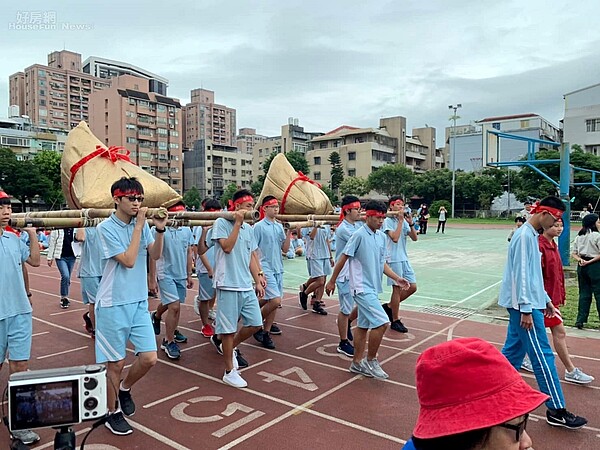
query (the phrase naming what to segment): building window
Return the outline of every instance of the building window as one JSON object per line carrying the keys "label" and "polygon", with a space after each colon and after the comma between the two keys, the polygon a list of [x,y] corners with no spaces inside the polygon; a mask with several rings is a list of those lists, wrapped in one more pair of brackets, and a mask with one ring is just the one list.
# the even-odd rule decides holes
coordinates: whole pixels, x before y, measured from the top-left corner
{"label": "building window", "polygon": [[495,122],[497,123],[492,123],[492,128],[498,130],[502,129],[501,128],[501,126],[499,122]]}
{"label": "building window", "polygon": [[598,155],[600,149],[600,145],[586,145],[585,147],[585,151],[594,155]]}
{"label": "building window", "polygon": [[593,119],[587,119],[586,122],[586,131],[589,132],[600,132],[600,118],[595,118]]}
{"label": "building window", "polygon": [[45,109],[39,109],[39,116],[47,116],[47,110]]}
{"label": "building window", "polygon": [[39,95],[41,96],[45,96],[45,90],[41,89],[39,91]]}
{"label": "building window", "polygon": [[528,120],[521,120],[520,123],[520,127],[523,128],[529,128],[530,125],[530,121]]}
{"label": "building window", "polygon": [[364,143],[364,139],[361,135],[361,137],[356,137],[354,140],[355,143]]}
{"label": "building window", "polygon": [[327,142],[320,142],[319,147],[321,149],[326,149],[327,147]]}
{"label": "building window", "polygon": [[104,104],[105,108],[108,108],[108,104],[109,100],[107,99],[106,98]]}
{"label": "building window", "polygon": [[38,70],[38,76],[41,77],[45,77],[46,75],[46,74],[45,70],[40,70],[42,69]]}
{"label": "building window", "polygon": [[319,172],[314,172],[314,180],[316,181],[321,180],[321,173]]}
{"label": "building window", "polygon": [[354,152],[348,152],[348,160],[356,160],[356,153]]}
{"label": "building window", "polygon": [[348,172],[348,176],[351,177],[355,177],[356,175],[356,169],[349,169]]}
{"label": "building window", "polygon": [[320,165],[321,163],[321,157],[314,157],[314,164],[316,165]]}

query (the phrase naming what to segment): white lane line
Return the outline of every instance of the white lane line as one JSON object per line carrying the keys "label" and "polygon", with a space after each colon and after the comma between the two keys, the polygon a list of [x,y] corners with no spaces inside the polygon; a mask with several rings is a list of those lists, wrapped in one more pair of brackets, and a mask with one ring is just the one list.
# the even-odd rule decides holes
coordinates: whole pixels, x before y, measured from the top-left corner
{"label": "white lane line", "polygon": [[294,316],[284,319],[287,321],[288,321],[301,317],[309,315],[310,313],[307,312],[296,316]]}
{"label": "white lane line", "polygon": [[298,347],[296,347],[296,350],[299,350],[305,348],[321,341],[325,340],[325,338],[321,338],[314,341],[312,341],[306,344],[302,345]]}
{"label": "white lane line", "polygon": [[181,347],[180,352],[183,352],[203,347],[211,343],[209,342],[204,342],[206,343],[198,344],[193,346],[182,348]]}
{"label": "white lane line", "polygon": [[196,386],[191,388],[190,388],[173,394],[169,396],[163,398],[150,403],[143,405],[143,408],[149,408],[182,395],[192,392],[200,388]]}
{"label": "white lane line", "polygon": [[[47,443],[39,446],[34,447],[36,450],[40,450],[48,448],[52,448],[54,447],[54,443],[55,442],[51,441]],[[91,430],[91,427],[86,427],[86,428],[79,430],[75,432],[75,436],[79,436],[84,434]]]}
{"label": "white lane line", "polygon": [[69,310],[54,313],[50,313],[49,316],[56,316],[70,313],[75,312],[83,311],[87,311],[87,309],[85,308],[80,308],[78,309],[67,309]]}
{"label": "white lane line", "polygon": [[198,322],[202,320],[203,319],[199,318],[197,319],[191,320],[186,323],[190,324],[188,323],[193,323]]}
{"label": "white lane line", "polygon": [[503,281],[501,280],[490,285],[471,295],[460,301],[459,301],[452,305],[452,306],[456,306],[461,304],[473,298],[490,289],[498,285]]}
{"label": "white lane line", "polygon": [[128,418],[127,421],[132,427],[169,446],[170,448],[180,450],[192,450],[148,428]]}
{"label": "white lane line", "polygon": [[265,360],[264,360],[257,363],[254,363],[248,367],[244,368],[239,370],[239,372],[243,372],[254,368],[258,366],[272,361],[272,359],[270,358]]}
{"label": "white lane line", "polygon": [[49,334],[49,331],[44,331],[46,332],[41,332],[32,334],[32,337],[34,337],[42,335]]}
{"label": "white lane line", "polygon": [[88,348],[88,346],[84,346],[76,348],[55,353],[37,357],[36,359],[39,360],[48,358],[56,356],[73,352],[81,350]]}

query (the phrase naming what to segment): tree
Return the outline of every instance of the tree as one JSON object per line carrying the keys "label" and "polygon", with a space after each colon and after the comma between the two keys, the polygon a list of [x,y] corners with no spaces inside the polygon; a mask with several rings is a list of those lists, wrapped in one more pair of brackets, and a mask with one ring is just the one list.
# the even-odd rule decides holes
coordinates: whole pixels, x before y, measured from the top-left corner
{"label": "tree", "polygon": [[329,154],[328,161],[331,165],[330,174],[331,179],[330,182],[330,186],[333,191],[337,191],[344,178],[344,171],[339,153],[334,151]]}
{"label": "tree", "polygon": [[368,186],[367,180],[361,177],[346,177],[341,183],[339,187],[340,194],[342,197],[346,195],[356,195],[354,196],[362,197],[369,193],[370,190]]}
{"label": "tree", "polygon": [[199,212],[201,203],[200,193],[196,186],[192,186],[183,196],[183,201],[188,208],[192,208]]}
{"label": "tree", "polygon": [[407,195],[410,189],[409,184],[413,181],[414,175],[412,171],[404,166],[399,164],[389,164],[383,166],[371,173],[369,175],[367,180],[369,188],[387,196],[390,197],[394,195]]}
{"label": "tree", "polygon": [[477,174],[471,172],[467,173],[457,173],[456,182],[456,197],[455,209],[461,207],[464,209],[489,209],[491,205],[492,200],[503,192],[503,187],[501,182],[495,177],[489,174]]}
{"label": "tree", "polygon": [[258,176],[258,180],[251,183],[250,189],[254,196],[254,197],[258,198],[262,192],[262,189],[264,185],[264,177],[265,176],[262,175]]}
{"label": "tree", "polygon": [[61,155],[59,152],[51,150],[44,150],[35,154],[33,161],[40,171],[50,182],[50,189],[45,193],[41,195],[44,200],[50,207],[50,209],[54,209],[55,205],[59,210],[61,204],[64,203],[64,197],[62,192],[61,179],[61,170],[60,166],[61,162]]}
{"label": "tree", "polygon": [[0,187],[6,191],[10,193],[10,189],[6,185],[11,174],[14,173],[16,164],[18,163],[16,156],[12,150],[8,148],[0,148]]}
{"label": "tree", "polygon": [[238,190],[238,186],[234,183],[230,183],[225,189],[223,194],[220,199],[220,204],[224,207],[228,206],[228,202],[233,198],[233,194]]}
{"label": "tree", "polygon": [[338,203],[338,197],[334,191],[328,187],[326,186],[322,186],[321,189],[328,197],[333,206],[334,205]]}
{"label": "tree", "polygon": [[10,166],[10,172],[6,174],[4,165],[0,174],[2,178],[2,187],[8,193],[21,201],[25,210],[27,200],[31,200],[38,195],[43,198],[49,195],[49,191],[53,188],[49,179],[41,173],[37,165],[32,161],[25,161],[17,161]]}
{"label": "tree", "polygon": [[411,189],[412,194],[423,198],[423,201],[428,204],[432,204],[434,201],[442,199],[451,199],[451,186],[452,174],[449,169],[437,169],[427,171],[421,174],[415,175],[411,185]]}

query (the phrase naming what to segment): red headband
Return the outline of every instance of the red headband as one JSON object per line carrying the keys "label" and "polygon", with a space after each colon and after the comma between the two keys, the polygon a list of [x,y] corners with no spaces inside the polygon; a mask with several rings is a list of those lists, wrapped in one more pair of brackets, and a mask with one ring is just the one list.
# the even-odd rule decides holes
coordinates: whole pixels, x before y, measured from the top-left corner
{"label": "red headband", "polygon": [[114,197],[121,197],[138,195],[142,195],[142,193],[136,190],[121,191],[120,189],[116,189],[113,194]]}
{"label": "red headband", "polygon": [[213,212],[220,211],[220,209],[216,208],[210,208],[203,210],[206,212]]}
{"label": "red headband", "polygon": [[259,209],[259,220],[261,220],[265,217],[265,213],[264,208],[270,206],[278,206],[279,204],[278,199],[274,198],[268,201],[263,203],[261,207]]}
{"label": "red headband", "polygon": [[12,198],[4,191],[0,191],[0,199],[7,198]]}
{"label": "red headband", "polygon": [[235,205],[236,205],[247,202],[253,202],[254,200],[252,196],[248,195],[239,198],[234,201],[230,200],[229,199],[228,206],[228,210],[230,211],[234,211],[235,209]]}
{"label": "red headband", "polygon": [[369,217],[385,218],[386,217],[386,213],[380,211],[374,210],[366,210],[366,216]]}
{"label": "red headband", "polygon": [[181,204],[179,204],[177,205],[172,206],[167,210],[170,212],[177,212],[186,211],[186,209],[185,205]]}
{"label": "red headband", "polygon": [[562,217],[565,212],[557,208],[549,207],[551,206],[540,205],[536,202],[532,207],[530,211],[531,215],[532,214],[540,213],[544,211],[548,212],[556,219],[562,218]]}
{"label": "red headband", "polygon": [[404,201],[402,199],[398,199],[394,201],[392,201],[390,202],[390,206],[391,206],[395,205],[399,203],[399,204],[404,205]]}
{"label": "red headband", "polygon": [[360,209],[361,205],[359,201],[356,201],[342,206],[339,219],[338,226],[343,222],[345,216],[343,211],[347,211],[353,209]]}

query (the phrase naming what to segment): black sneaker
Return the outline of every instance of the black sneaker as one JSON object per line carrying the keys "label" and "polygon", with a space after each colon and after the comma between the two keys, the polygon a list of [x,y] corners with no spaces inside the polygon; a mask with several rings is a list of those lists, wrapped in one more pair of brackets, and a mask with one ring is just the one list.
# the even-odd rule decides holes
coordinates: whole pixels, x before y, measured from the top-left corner
{"label": "black sneaker", "polygon": [[547,423],[552,426],[563,427],[574,430],[579,429],[586,425],[588,421],[584,417],[577,416],[563,408],[564,409],[556,409],[556,410],[548,408],[546,413],[546,417]]}
{"label": "black sneaker", "polygon": [[576,328],[580,329],[580,330],[584,328],[584,324],[580,322],[576,322],[575,324]]}
{"label": "black sneaker", "polygon": [[262,338],[264,331],[265,333],[264,329],[260,329],[260,330],[253,334],[254,339],[260,343],[262,343]]}
{"label": "black sneaker", "polygon": [[393,315],[391,307],[390,308],[389,304],[383,304],[382,306],[389,319],[390,322],[393,322]]}
{"label": "black sneaker", "polygon": [[151,313],[151,320],[153,328],[155,335],[160,335],[161,329],[161,325],[160,320],[156,318],[156,311],[155,311]]}
{"label": "black sneaker", "polygon": [[261,342],[262,346],[268,349],[275,349],[275,345],[273,341],[268,332],[264,331],[263,332],[261,338],[263,339],[259,342]]}
{"label": "black sneaker", "polygon": [[312,306],[312,312],[318,314],[322,315],[326,315],[328,314],[326,310],[322,307],[322,303],[317,301],[318,302],[313,303]]}
{"label": "black sneaker", "polygon": [[397,320],[392,322],[391,325],[391,329],[397,332],[403,333],[407,333],[409,331],[401,321],[400,319]]}
{"label": "black sneaker", "polygon": [[308,295],[304,292],[306,288],[305,284],[301,284],[299,290],[300,288],[299,295],[299,303],[303,310],[307,310],[308,300]]}
{"label": "black sneaker", "polygon": [[352,331],[351,322],[352,321],[348,320],[347,337],[348,341],[353,341],[353,335]]}
{"label": "black sneaker", "polygon": [[63,309],[69,308],[70,304],[70,302],[68,298],[64,297],[60,299],[60,307]]}
{"label": "black sneaker", "polygon": [[223,355],[222,342],[217,336],[215,333],[210,339],[210,341],[220,355]]}
{"label": "black sneaker", "polygon": [[241,351],[235,347],[234,351],[237,362],[240,369],[248,367],[249,365],[248,361],[243,357]]}
{"label": "black sneaker", "polygon": [[282,333],[281,329],[274,323],[273,323],[270,330],[270,334],[273,335],[281,335]]}
{"label": "black sneaker", "polygon": [[119,405],[122,412],[127,416],[134,416],[136,407],[131,395],[131,390],[126,391],[119,388],[119,392],[118,396],[119,400]]}
{"label": "black sneaker", "polygon": [[87,332],[91,334],[94,334],[94,330],[92,322],[89,315],[89,312],[87,312],[83,314],[84,325]]}
{"label": "black sneaker", "polygon": [[113,434],[118,435],[128,435],[134,432],[133,430],[124,417],[122,411],[118,411],[109,415],[106,420],[105,425]]}

